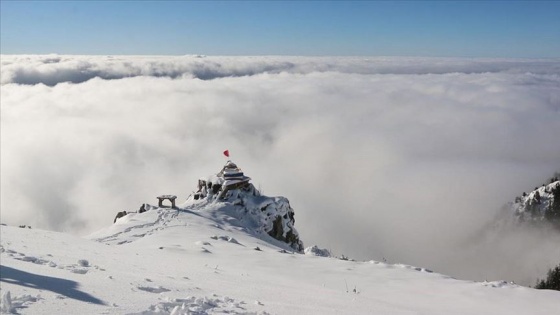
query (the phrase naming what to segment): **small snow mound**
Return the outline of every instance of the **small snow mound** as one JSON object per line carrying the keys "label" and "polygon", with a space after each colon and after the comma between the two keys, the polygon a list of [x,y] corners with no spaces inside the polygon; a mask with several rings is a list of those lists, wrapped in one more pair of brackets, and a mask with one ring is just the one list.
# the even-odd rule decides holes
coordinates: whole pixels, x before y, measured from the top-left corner
{"label": "small snow mound", "polygon": [[313,246],[305,248],[304,252],[306,256],[307,255],[310,255],[324,257],[332,257],[332,256],[329,250],[319,248],[317,245],[313,245]]}
{"label": "small snow mound", "polygon": [[210,237],[210,238],[216,240],[222,240],[227,242],[236,244],[241,245],[236,239],[230,236],[220,236],[215,235]]}
{"label": "small snow mound", "polygon": [[235,238],[231,237],[230,236],[227,240],[227,242],[228,242],[241,245]]}

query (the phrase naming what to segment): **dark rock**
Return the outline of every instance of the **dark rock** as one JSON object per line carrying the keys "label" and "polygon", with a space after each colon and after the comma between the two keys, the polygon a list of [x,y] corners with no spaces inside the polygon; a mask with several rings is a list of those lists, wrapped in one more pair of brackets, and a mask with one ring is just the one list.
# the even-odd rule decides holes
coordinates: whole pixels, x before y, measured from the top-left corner
{"label": "dark rock", "polygon": [[221,185],[214,185],[213,184],[212,189],[213,194],[217,194],[220,191]]}
{"label": "dark rock", "polygon": [[146,206],[146,204],[141,204],[143,205],[139,208],[138,213],[142,213],[147,211]]}
{"label": "dark rock", "polygon": [[116,223],[117,219],[118,219],[127,215],[127,212],[125,211],[120,211],[122,212],[118,212],[114,220],[114,223]]}

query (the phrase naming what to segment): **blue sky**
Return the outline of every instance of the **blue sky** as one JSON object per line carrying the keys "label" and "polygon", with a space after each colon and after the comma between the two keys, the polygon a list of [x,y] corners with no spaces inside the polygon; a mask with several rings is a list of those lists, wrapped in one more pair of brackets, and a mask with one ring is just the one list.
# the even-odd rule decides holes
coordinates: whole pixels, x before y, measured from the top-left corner
{"label": "blue sky", "polygon": [[521,57],[525,58],[560,57],[560,1],[417,1],[375,2],[355,1],[325,2],[313,1],[267,2],[207,1],[203,2],[161,1],[1,1],[1,53],[6,54],[43,54],[48,53],[71,54],[156,54],[171,55],[194,54],[219,55],[340,55],[494,57]]}

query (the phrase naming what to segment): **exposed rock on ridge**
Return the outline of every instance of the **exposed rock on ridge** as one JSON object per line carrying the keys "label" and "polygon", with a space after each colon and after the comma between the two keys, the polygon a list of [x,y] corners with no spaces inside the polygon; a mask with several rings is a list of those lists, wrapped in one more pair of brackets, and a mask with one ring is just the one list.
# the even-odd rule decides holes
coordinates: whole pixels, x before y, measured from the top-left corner
{"label": "exposed rock on ridge", "polygon": [[556,224],[560,224],[560,182],[557,177],[553,177],[548,185],[543,185],[528,193],[523,193],[523,196],[516,197],[515,202],[511,204],[511,207],[519,221],[525,222],[526,221],[538,222],[545,221]]}
{"label": "exposed rock on ridge", "polygon": [[234,210],[228,213],[249,226],[258,233],[265,233],[277,240],[287,243],[290,247],[299,252],[303,251],[304,247],[294,226],[295,222],[294,211],[291,207],[287,198],[283,197],[270,197],[261,195],[259,191],[249,182],[250,178],[244,175],[242,171],[233,162],[228,161],[221,172],[206,178],[199,179],[198,188],[197,192],[189,198],[201,202],[226,203],[234,206]]}

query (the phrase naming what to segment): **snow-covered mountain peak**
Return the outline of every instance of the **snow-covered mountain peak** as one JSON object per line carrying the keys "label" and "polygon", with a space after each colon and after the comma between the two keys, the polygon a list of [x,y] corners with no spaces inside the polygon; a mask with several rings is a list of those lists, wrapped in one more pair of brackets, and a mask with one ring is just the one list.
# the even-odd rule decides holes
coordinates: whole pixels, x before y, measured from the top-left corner
{"label": "snow-covered mountain peak", "polygon": [[[226,230],[238,230],[271,244],[287,250],[299,252],[303,252],[303,244],[294,226],[295,222],[294,213],[286,197],[270,197],[262,195],[250,182],[250,180],[233,161],[228,161],[219,173],[198,180],[197,191],[189,196],[185,201],[177,206],[171,207],[144,204],[138,212],[128,212],[124,216],[118,215],[113,226],[88,236],[93,239],[110,244],[123,244],[132,242],[144,237],[153,235],[167,229],[187,229],[195,222],[202,220],[208,225],[213,225],[218,228]],[[158,198],[170,198],[175,197],[166,195]]]}
{"label": "snow-covered mountain peak", "polygon": [[511,208],[519,220],[524,221],[548,221],[552,222],[560,220],[560,181],[556,177],[551,180],[549,184],[539,186],[529,193],[525,193],[521,196],[516,197],[515,201],[511,204]]}

